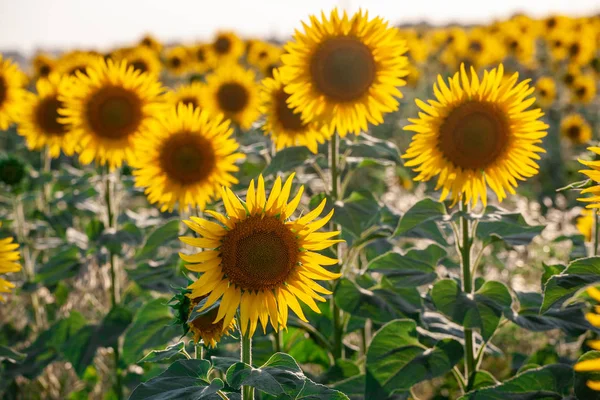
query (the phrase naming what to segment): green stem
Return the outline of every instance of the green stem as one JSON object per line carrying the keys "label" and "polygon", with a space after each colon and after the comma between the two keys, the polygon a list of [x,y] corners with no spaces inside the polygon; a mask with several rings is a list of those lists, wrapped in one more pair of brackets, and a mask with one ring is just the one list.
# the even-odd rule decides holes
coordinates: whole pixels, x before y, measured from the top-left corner
{"label": "green stem", "polygon": [[278,331],[279,332],[274,332],[275,352],[282,352],[283,350],[283,332],[280,328]]}
{"label": "green stem", "polygon": [[[470,231],[470,225],[465,213],[468,211],[461,198],[460,207],[462,212],[461,219],[462,241],[461,251],[462,271],[462,275],[463,291],[468,295],[473,293],[473,278],[471,274],[471,249],[473,240],[472,239]],[[471,387],[473,377],[475,370],[474,343],[473,342],[473,331],[469,328],[464,328],[465,352],[465,373],[467,380],[467,388]]]}
{"label": "green stem", "polygon": [[593,255],[596,256],[598,255],[599,239],[599,216],[598,212],[594,212],[594,234]]}
{"label": "green stem", "polygon": [[[110,250],[109,251],[111,284],[111,307],[115,307],[120,301],[120,295],[118,287],[117,262],[117,255]],[[115,219],[113,207],[113,195],[111,190],[110,173],[107,168],[105,176],[105,201],[107,216],[108,227],[111,228],[115,227]],[[119,341],[118,338],[113,348],[115,366],[115,382],[114,389],[117,399],[121,400],[123,395],[121,374],[119,369],[120,357]]]}
{"label": "green stem", "polygon": [[[241,344],[241,361],[251,366],[252,364],[252,339],[247,330],[247,333],[242,335]],[[242,400],[254,400],[254,388],[250,386],[242,386],[241,390],[242,392]]]}
{"label": "green stem", "polygon": [[202,343],[196,343],[195,346],[195,358],[198,359],[204,359],[204,344]]}
{"label": "green stem", "polygon": [[[334,202],[339,199],[339,194],[340,180],[338,168],[339,154],[339,142],[337,133],[335,133],[330,140],[330,151],[329,157],[331,180],[331,197]],[[334,360],[345,357],[343,345],[343,333],[342,312],[334,301],[334,296],[331,297],[331,305],[333,320],[333,356]],[[335,244],[332,248],[339,260],[338,248]],[[332,224],[332,230],[338,230],[336,224]],[[333,283],[333,291],[335,294],[336,283]]]}
{"label": "green stem", "polygon": [[[40,208],[44,213],[48,213],[48,204],[50,197],[50,183],[45,182],[42,189],[41,196],[41,201]],[[51,169],[51,162],[50,151],[48,147],[41,153],[42,157],[43,173],[46,174],[50,173]]]}

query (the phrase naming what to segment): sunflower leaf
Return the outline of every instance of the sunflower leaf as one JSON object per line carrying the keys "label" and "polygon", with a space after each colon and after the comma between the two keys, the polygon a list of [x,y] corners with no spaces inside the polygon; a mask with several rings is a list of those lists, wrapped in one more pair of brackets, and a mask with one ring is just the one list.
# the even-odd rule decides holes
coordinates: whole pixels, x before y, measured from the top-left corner
{"label": "sunflower leaf", "polygon": [[532,226],[527,223],[521,213],[509,213],[493,207],[494,212],[485,212],[485,218],[480,221],[477,227],[476,236],[482,241],[484,246],[493,243],[494,241],[501,240],[509,246],[527,245],[546,228],[542,225]]}
{"label": "sunflower leaf", "polygon": [[447,214],[445,204],[435,201],[429,198],[427,198],[418,202],[412,207],[401,217],[393,237],[424,238],[430,239],[443,246],[448,244],[444,234],[437,223],[444,220]]}
{"label": "sunflower leaf", "polygon": [[389,252],[374,259],[370,262],[367,269],[373,272],[384,274],[394,287],[408,287],[425,285],[436,280],[437,276],[435,269],[440,259],[444,257],[447,253],[444,249],[436,245],[430,245],[425,250],[411,249],[405,255],[395,252]]}
{"label": "sunflower leaf", "polygon": [[159,247],[163,246],[176,239],[179,235],[180,219],[173,219],[154,229],[147,237],[143,247],[136,255],[136,260],[144,260],[149,258],[157,251]]}
{"label": "sunflower leaf", "polygon": [[264,176],[275,174],[278,172],[289,172],[302,165],[310,159],[311,159],[313,155],[307,147],[303,146],[299,146],[295,147],[291,147],[285,148],[277,152],[267,167],[262,172]]}

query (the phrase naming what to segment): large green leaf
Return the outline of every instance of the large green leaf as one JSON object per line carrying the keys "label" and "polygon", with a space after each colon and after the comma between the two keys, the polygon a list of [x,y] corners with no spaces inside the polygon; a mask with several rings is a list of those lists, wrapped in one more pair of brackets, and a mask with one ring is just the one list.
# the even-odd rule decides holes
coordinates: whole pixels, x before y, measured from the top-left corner
{"label": "large green leaf", "polygon": [[540,310],[542,303],[542,295],[534,292],[517,292],[517,296],[519,300],[520,306],[519,311],[509,310],[505,310],[505,316],[518,325],[530,331],[542,332],[554,329],[560,329],[571,336],[578,336],[589,330],[596,329],[589,323],[585,317],[585,304],[581,303],[569,305],[563,308],[558,309],[554,308],[549,310],[544,314],[540,314]]}
{"label": "large green leaf", "polygon": [[162,350],[154,350],[150,352],[144,357],[137,363],[149,362],[156,363],[162,363],[179,358],[185,358],[183,352],[185,348],[185,343],[182,341],[178,342],[178,343],[171,345],[166,348]]}
{"label": "large green leaf", "polygon": [[407,317],[417,318],[419,311],[422,307],[420,294],[415,287],[409,288],[400,288],[396,289],[379,287],[371,290],[363,289],[355,283],[343,277],[337,285],[334,295],[335,302],[341,309],[357,317],[365,318],[369,318],[378,323],[385,323],[395,319]]}
{"label": "large green leaf", "polygon": [[540,311],[545,314],[549,309],[561,307],[566,301],[570,299],[581,290],[595,283],[600,282],[600,257],[590,257],[576,260],[570,263],[563,272],[548,279],[544,292],[544,300]]}
{"label": "large green leaf", "polygon": [[17,351],[5,346],[0,346],[0,362],[6,360],[7,360],[13,363],[17,363],[22,361],[26,359],[26,354]]}
{"label": "large green leaf", "polygon": [[450,371],[463,357],[462,345],[457,341],[450,339],[440,340],[434,348],[430,349],[421,344],[418,339],[416,323],[411,320],[395,320],[385,325],[375,334],[368,349],[366,369],[367,369],[365,398],[382,398],[382,393],[389,396],[395,393],[409,390],[415,384],[444,374]]}
{"label": "large green leaf", "polygon": [[394,287],[411,287],[424,285],[433,282],[437,277],[435,269],[439,260],[445,256],[447,251],[436,245],[431,245],[423,250],[413,249],[409,251],[404,255],[396,252],[389,252],[374,259],[368,264],[368,270],[384,274]]}
{"label": "large green leaf", "polygon": [[348,146],[347,150],[350,150],[351,157],[366,158],[391,162],[398,165],[404,164],[400,156],[397,146],[392,142],[379,139],[362,133],[360,136],[358,136],[356,141]]}
{"label": "large green leaf", "polygon": [[335,212],[333,218],[335,222],[342,226],[344,238],[351,244],[355,240],[361,237],[366,231],[379,224],[380,224],[382,216],[381,212],[382,206],[374,197],[372,193],[365,191],[356,191],[342,201],[335,202]]}
{"label": "large green leaf", "polygon": [[54,256],[40,268],[36,275],[36,282],[42,283],[45,285],[54,285],[64,280],[76,276],[82,264],[82,262],[80,251],[76,246],[72,245],[65,248]]}
{"label": "large green leaf", "polygon": [[[578,399],[593,400],[600,400],[600,393],[591,389],[586,385],[589,380],[596,381],[600,381],[600,372],[592,371],[588,372],[576,371],[574,374],[574,389]],[[578,362],[600,358],[600,351],[589,351],[582,355],[577,361]]]}
{"label": "large green leaf", "polygon": [[485,214],[485,218],[480,221],[477,227],[476,236],[486,245],[498,240],[505,242],[508,246],[524,245],[528,244],[544,230],[545,226],[541,225],[537,226],[528,225],[521,213],[510,213],[495,207],[487,207]]}
{"label": "large green leaf", "polygon": [[483,284],[480,289],[470,296],[461,291],[459,284],[455,280],[447,279],[436,282],[431,291],[431,297],[433,302],[437,309],[447,316],[453,321],[462,325],[467,328],[479,329],[485,341],[489,340],[495,331],[505,310],[510,309],[512,302],[512,298],[509,291],[504,284],[494,281],[488,281]]}
{"label": "large green leaf", "polygon": [[555,399],[559,400],[566,396],[573,382],[573,376],[571,367],[564,364],[555,364],[547,366],[529,370],[496,386],[475,390],[461,397],[460,400],[528,400]]}
{"label": "large green leaf", "polygon": [[182,287],[187,285],[187,280],[181,272],[180,264],[180,260],[177,254],[173,254],[164,260],[154,261],[149,260],[138,264],[131,268],[125,268],[129,279],[144,289],[167,293],[172,293],[174,287]]}
{"label": "large green leaf", "polygon": [[149,258],[154,255],[158,248],[165,245],[174,240],[179,236],[180,220],[178,219],[173,219],[154,229],[148,236],[143,247],[136,255],[136,260],[144,260]]}
{"label": "large green leaf", "polygon": [[438,222],[443,221],[446,217],[447,212],[444,204],[433,200],[428,197],[418,202],[405,213],[400,220],[393,237],[403,237],[426,238],[434,241],[442,245],[447,245],[447,241],[442,231],[438,225]]}
{"label": "large green leaf", "polygon": [[226,377],[227,383],[236,390],[242,386],[251,386],[260,391],[281,399],[342,400],[349,398],[342,393],[322,385],[316,384],[306,377],[301,369],[293,358],[287,354],[281,353],[276,353],[264,364],[257,369],[247,364],[240,362],[234,364],[227,370]]}
{"label": "large green leaf", "polygon": [[222,398],[216,393],[225,386],[220,379],[215,379],[210,383],[208,376],[211,366],[210,362],[206,360],[190,359],[192,360],[180,360],[175,362],[164,372],[158,376],[136,387],[128,400],[215,400]]}
{"label": "large green leaf", "polygon": [[159,347],[163,347],[171,340],[180,334],[180,327],[173,325],[173,316],[165,298],[159,298],[149,302],[142,307],[135,316],[132,324],[125,334],[123,346],[123,359],[126,364],[133,364],[142,358],[145,350]]}
{"label": "large green leaf", "polygon": [[274,174],[278,172],[289,172],[302,165],[313,156],[309,149],[304,146],[298,146],[296,147],[291,147],[285,148],[277,152],[269,164],[263,172],[263,176]]}
{"label": "large green leaf", "polygon": [[82,377],[87,367],[93,362],[96,352],[99,347],[112,347],[117,343],[118,339],[132,321],[132,313],[124,307],[117,305],[107,314],[100,325],[88,325],[77,332],[62,348],[62,352],[65,358],[71,362],[77,374]]}

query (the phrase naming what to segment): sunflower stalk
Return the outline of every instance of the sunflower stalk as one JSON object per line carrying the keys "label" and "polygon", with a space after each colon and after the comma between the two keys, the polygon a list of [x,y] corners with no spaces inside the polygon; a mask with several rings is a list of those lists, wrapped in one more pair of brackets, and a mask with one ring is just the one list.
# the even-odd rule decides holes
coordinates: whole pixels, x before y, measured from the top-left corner
{"label": "sunflower stalk", "polygon": [[[111,190],[111,185],[110,172],[107,166],[107,170],[105,174],[105,202],[107,214],[107,224],[109,228],[116,228],[116,223],[113,206],[114,206],[113,190]],[[117,266],[117,255],[111,250],[109,250],[110,269],[111,281],[111,307],[114,308],[120,301],[120,296],[118,284]],[[114,388],[117,399],[121,399],[123,391],[121,377],[119,369],[120,359],[119,341],[117,340],[113,348],[115,368],[115,383]]]}
{"label": "sunflower stalk", "polygon": [[[252,366],[252,339],[249,330],[245,334],[241,334],[241,361],[246,364]],[[242,392],[242,400],[254,400],[254,388],[250,386],[242,386],[241,390]]]}
{"label": "sunflower stalk", "polygon": [[[471,295],[473,291],[473,279],[471,267],[471,250],[473,241],[470,223],[467,216],[468,208],[461,198],[460,203],[461,218],[460,222],[462,234],[462,240],[460,248],[462,267],[462,278],[463,290],[467,295]],[[472,386],[472,381],[476,368],[474,349],[473,331],[469,328],[464,328],[465,364],[465,374],[467,382],[467,390]]]}
{"label": "sunflower stalk", "polygon": [[[340,180],[338,168],[339,154],[339,140],[337,132],[331,137],[330,144],[330,152],[329,157],[331,180],[331,197],[333,202],[337,201],[339,193],[338,192],[340,185]],[[333,352],[334,360],[344,358],[343,339],[343,333],[342,312],[336,304],[333,295],[331,299],[331,304],[333,320]],[[334,244],[333,250],[337,259],[339,260],[338,246]],[[334,223],[332,223],[332,230],[338,230],[338,226]],[[335,293],[338,280],[333,286],[333,293]]]}

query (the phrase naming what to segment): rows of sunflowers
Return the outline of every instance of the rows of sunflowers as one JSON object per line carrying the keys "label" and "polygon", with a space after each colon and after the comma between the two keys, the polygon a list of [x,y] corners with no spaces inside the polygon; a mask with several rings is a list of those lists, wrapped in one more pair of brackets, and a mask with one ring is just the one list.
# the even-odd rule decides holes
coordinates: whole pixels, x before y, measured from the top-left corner
{"label": "rows of sunflowers", "polygon": [[103,52],[86,50],[36,55],[28,66],[0,57],[0,397],[4,399],[480,399],[600,399],[600,289],[599,225],[600,185],[599,137],[600,17],[551,16],[537,20],[521,14],[486,26],[395,27],[381,17],[335,10],[305,19],[287,43],[220,32],[209,42],[166,44],[149,35],[136,45]]}

